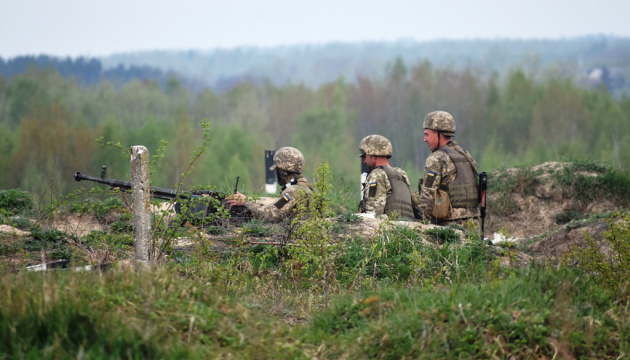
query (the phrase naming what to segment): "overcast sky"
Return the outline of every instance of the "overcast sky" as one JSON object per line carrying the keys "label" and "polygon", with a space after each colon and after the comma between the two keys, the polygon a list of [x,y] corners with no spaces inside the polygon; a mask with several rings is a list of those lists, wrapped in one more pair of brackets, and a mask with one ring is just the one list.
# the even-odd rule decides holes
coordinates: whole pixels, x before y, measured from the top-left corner
{"label": "overcast sky", "polygon": [[415,39],[420,41],[440,39],[545,38],[560,38],[596,34],[630,36],[630,0],[622,0],[333,0],[179,0],[175,1],[143,0],[0,0],[0,56],[7,58],[19,55],[95,56],[140,50],[165,50],[229,48],[240,46],[269,46],[340,41]]}

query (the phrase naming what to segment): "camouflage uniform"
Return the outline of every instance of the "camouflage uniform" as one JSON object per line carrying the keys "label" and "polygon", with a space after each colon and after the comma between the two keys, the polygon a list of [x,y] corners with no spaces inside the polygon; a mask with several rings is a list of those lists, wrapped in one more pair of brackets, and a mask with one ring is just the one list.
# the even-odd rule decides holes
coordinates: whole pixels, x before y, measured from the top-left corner
{"label": "camouflage uniform", "polygon": [[282,219],[292,217],[296,205],[303,196],[311,197],[312,191],[310,186],[307,182],[306,178],[302,177],[295,180],[296,184],[287,186],[282,191],[279,198],[271,205],[267,205],[249,201],[245,201],[244,204],[252,213],[255,218],[263,218],[272,221],[281,221]]}
{"label": "camouflage uniform", "polygon": [[283,147],[276,152],[274,156],[274,164],[269,170],[276,170],[279,179],[280,185],[284,185],[279,198],[271,205],[267,205],[250,201],[244,201],[243,205],[249,209],[256,218],[263,218],[272,221],[280,221],[285,218],[293,216],[296,205],[305,197],[309,197],[312,193],[312,189],[307,180],[302,174],[305,162],[302,153],[297,149],[290,147]]}
{"label": "camouflage uniform", "polygon": [[[471,218],[478,218],[480,214],[478,206],[468,207],[452,207],[449,211],[448,217],[444,219],[436,219],[431,216],[435,200],[436,189],[449,190],[449,186],[457,177],[457,170],[456,165],[447,152],[455,152],[464,156],[469,159],[476,175],[477,165],[468,152],[460,147],[455,140],[452,140],[430,155],[426,160],[422,187],[419,183],[419,193],[414,193],[414,203],[418,204],[418,208],[424,219],[431,219],[432,223],[443,224],[453,222],[463,224]],[[455,124],[453,118],[448,112],[438,111],[427,115],[424,124],[424,129],[433,129],[441,132],[448,136],[454,136],[455,130]]]}
{"label": "camouflage uniform", "polygon": [[[360,211],[365,213],[372,212],[376,215],[388,214],[391,215],[395,213],[403,217],[414,219],[411,201],[411,194],[409,190],[409,180],[407,174],[401,169],[383,165],[375,168],[370,172],[366,179],[363,189]],[[389,158],[392,156],[392,146],[388,139],[379,135],[369,135],[363,139],[359,147],[361,152],[360,157],[364,157],[365,155],[378,156]],[[392,188],[392,181],[399,184],[400,188]]]}
{"label": "camouflage uniform", "polygon": [[[384,211],[388,196],[392,195],[392,190],[391,183],[387,175],[383,169],[379,167],[374,169],[369,173],[363,188],[362,197],[364,203],[363,212],[373,212],[377,215],[384,214]],[[392,169],[399,173],[407,184],[409,187],[410,183],[408,177],[405,171],[400,168],[392,167]]]}

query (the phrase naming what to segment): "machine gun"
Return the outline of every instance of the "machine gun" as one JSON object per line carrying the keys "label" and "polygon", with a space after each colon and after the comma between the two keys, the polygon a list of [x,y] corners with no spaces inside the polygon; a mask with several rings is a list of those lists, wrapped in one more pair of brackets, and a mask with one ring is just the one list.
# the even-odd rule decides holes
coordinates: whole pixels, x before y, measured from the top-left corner
{"label": "machine gun", "polygon": [[480,205],[481,225],[481,230],[482,240],[484,237],[484,229],[486,213],[486,201],[487,179],[487,173],[482,171],[479,175],[478,197]]}
{"label": "machine gun", "polygon": [[[203,223],[207,219],[213,219],[223,204],[227,194],[223,192],[208,190],[195,190],[188,192],[181,192],[171,189],[156,187],[151,187],[151,194],[153,198],[164,200],[176,200],[174,207],[176,212],[182,221],[181,226],[188,221],[194,224]],[[74,179],[77,181],[86,180],[108,185],[113,189],[118,187],[121,191],[130,192],[133,185],[129,182],[105,178],[106,170],[107,166],[103,166],[100,178],[85,175],[79,172],[75,172]],[[234,216],[245,216],[245,209],[234,208],[230,210],[230,214]],[[235,193],[238,188],[238,181],[239,177],[237,177],[235,188]]]}

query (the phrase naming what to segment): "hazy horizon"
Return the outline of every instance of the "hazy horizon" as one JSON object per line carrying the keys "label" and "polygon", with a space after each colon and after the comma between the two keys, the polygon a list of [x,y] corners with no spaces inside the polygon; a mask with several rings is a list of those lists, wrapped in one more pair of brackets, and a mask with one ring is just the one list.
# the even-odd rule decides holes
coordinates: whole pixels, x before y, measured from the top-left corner
{"label": "hazy horizon", "polygon": [[61,0],[54,2],[42,0],[6,0],[0,7],[5,15],[0,25],[0,56],[7,58],[23,55],[38,55],[43,54],[60,57],[101,56],[140,51],[205,50],[257,47],[267,48],[292,45],[316,45],[334,42],[351,43],[367,41],[388,42],[400,40],[412,40],[423,42],[441,40],[538,40],[572,38],[596,35],[630,37],[630,25],[625,17],[630,11],[630,2],[622,3],[612,0],[545,1],[533,0],[528,2],[497,0],[471,2],[464,0],[453,0],[436,3],[426,3],[410,0],[393,0],[386,4],[377,0],[347,1],[324,0],[310,3],[300,3],[288,0],[271,0],[264,2],[249,0],[238,0],[227,2],[188,0],[156,4],[147,0],[128,2],[117,0],[100,3],[91,3],[78,0]]}

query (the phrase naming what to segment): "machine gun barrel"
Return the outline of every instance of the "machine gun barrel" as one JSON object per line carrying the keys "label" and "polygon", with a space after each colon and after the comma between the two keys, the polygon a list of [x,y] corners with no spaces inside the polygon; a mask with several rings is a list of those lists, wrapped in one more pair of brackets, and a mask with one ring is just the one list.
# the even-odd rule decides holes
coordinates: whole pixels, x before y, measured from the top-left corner
{"label": "machine gun barrel", "polygon": [[[174,191],[176,190],[157,187],[151,187],[151,193],[154,198],[165,200],[180,199],[188,199],[192,197],[200,196],[205,194],[218,199],[222,199],[225,198],[225,193],[216,191],[204,190],[198,191],[194,191],[190,194]],[[132,184],[129,182],[112,179],[92,177],[76,171],[74,178],[76,181],[87,180],[108,185],[112,188],[119,188],[125,191],[132,191]]]}
{"label": "machine gun barrel", "polygon": [[[208,190],[195,190],[188,192],[181,192],[171,189],[156,187],[151,187],[151,195],[155,198],[163,200],[175,200],[174,209],[178,216],[179,220],[174,220],[182,225],[188,222],[195,224],[200,224],[215,221],[217,216],[221,216],[219,211],[223,206],[227,194],[223,192]],[[118,188],[122,191],[128,192],[132,191],[132,186],[131,182],[105,178],[106,170],[106,166],[103,166],[100,178],[86,175],[76,172],[73,178],[77,181],[86,180],[108,185],[112,188]],[[251,217],[250,213],[245,210],[232,207],[229,210],[231,215],[243,218]],[[239,177],[237,177],[234,192],[238,192],[238,181]]]}

